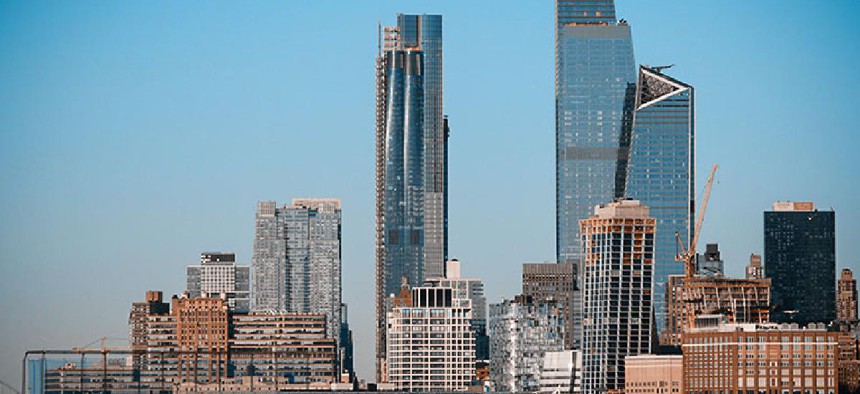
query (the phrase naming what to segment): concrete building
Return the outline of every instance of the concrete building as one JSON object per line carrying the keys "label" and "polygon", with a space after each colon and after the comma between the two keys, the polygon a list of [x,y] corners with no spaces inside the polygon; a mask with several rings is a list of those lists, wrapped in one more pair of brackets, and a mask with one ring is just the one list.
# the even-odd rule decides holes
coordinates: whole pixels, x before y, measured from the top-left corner
{"label": "concrete building", "polygon": [[828,323],[836,319],[836,288],[834,279],[836,275],[835,248],[835,211],[818,211],[813,202],[775,202],[772,211],[764,211],[764,249],[765,271],[767,277],[772,279],[773,312],[770,318],[775,322],[795,322],[802,325],[814,322]]}
{"label": "concrete building", "polygon": [[857,296],[858,296],[856,280],[854,279],[852,271],[845,267],[841,272],[841,276],[838,281],[837,304],[837,320],[848,323],[857,322],[858,318],[857,310],[858,306]]}
{"label": "concrete building", "polygon": [[253,310],[261,312],[325,314],[328,319],[328,338],[337,338],[340,332],[342,295],[341,276],[341,201],[337,199],[292,199],[292,205],[277,207],[275,201],[264,201],[258,203],[252,265],[254,276]]}
{"label": "concrete building", "polygon": [[576,281],[578,277],[578,265],[573,263],[524,263],[523,267],[522,280],[522,295],[529,296],[538,301],[558,301],[563,307],[563,311],[565,318],[565,349],[571,349],[578,348],[581,335],[581,292]]}
{"label": "concrete building", "polygon": [[[338,381],[337,339],[328,336],[327,316],[323,314],[267,313],[242,314],[229,312],[227,301],[220,298],[184,298],[173,297],[169,313],[161,309],[146,316],[145,333],[136,340],[145,344],[144,364],[134,372],[140,387],[182,389],[183,385],[191,385],[194,390],[216,390],[228,385],[240,387],[244,384],[252,389],[267,390],[282,388],[302,389],[309,385],[322,385],[326,387]],[[241,377],[249,377],[243,384]]]}
{"label": "concrete building", "polygon": [[833,394],[837,392],[839,333],[827,331],[822,324],[814,324],[807,328],[800,328],[795,324],[721,324],[714,326],[693,328],[685,333],[683,339],[683,389],[685,393],[702,394],[719,392],[728,393],[820,393]]}
{"label": "concrete building", "polygon": [[395,390],[411,392],[430,391],[467,391],[475,374],[475,355],[473,334],[470,328],[472,316],[471,299],[461,298],[454,289],[447,287],[416,287],[411,289],[403,288],[400,298],[392,302],[393,307],[388,315],[387,339],[386,382],[391,384]]}
{"label": "concrete building", "polygon": [[235,254],[231,253],[211,252],[203,252],[200,257],[200,264],[187,266],[187,290],[190,298],[220,298],[222,295],[226,297],[230,310],[239,313],[248,313],[250,309],[250,266],[235,264]]}
{"label": "concrete building", "polygon": [[477,360],[489,360],[489,338],[487,334],[487,306],[486,299],[484,295],[484,285],[480,278],[465,278],[461,276],[461,262],[455,259],[447,262],[446,269],[446,276],[442,278],[429,278],[425,280],[425,286],[452,288],[455,293],[455,297],[461,299],[467,298],[471,300],[472,312],[471,327],[475,340],[475,354]]}
{"label": "concrete building", "polygon": [[564,306],[557,301],[540,301],[520,294],[512,300],[504,300],[500,303],[490,305],[489,324],[490,348],[490,377],[496,392],[523,392],[538,391],[540,386],[540,374],[545,354],[549,352],[558,352],[564,350],[564,331],[565,321]]}
{"label": "concrete building", "polygon": [[625,358],[625,388],[624,393],[629,394],[678,394],[683,393],[683,355],[640,355],[638,356],[629,356]]}
{"label": "concrete building", "polygon": [[761,255],[757,254],[751,254],[750,256],[749,263],[746,267],[746,279],[765,279],[764,267],[762,265],[762,259]]}
{"label": "concrete building", "polygon": [[769,322],[771,299],[770,295],[771,279],[738,279],[722,277],[713,277],[697,276],[685,281],[683,274],[670,276],[667,295],[668,315],[667,330],[661,334],[660,341],[662,345],[680,346],[684,329],[692,327],[696,317],[703,314],[723,314],[730,323],[752,323],[757,324]]}
{"label": "concrete building", "polygon": [[724,276],[724,262],[721,258],[718,244],[715,243],[711,244],[706,244],[706,250],[704,254],[697,254],[696,259],[698,271],[698,275],[708,277],[715,277]]}
{"label": "concrete building", "polygon": [[594,393],[607,390],[624,390],[624,357],[650,353],[652,346],[652,276],[654,271],[656,219],[649,217],[649,209],[635,200],[619,200],[595,208],[595,215],[580,221],[584,252],[583,354],[583,392]]}
{"label": "concrete building", "polygon": [[162,291],[147,291],[145,301],[132,303],[128,321],[129,327],[129,341],[132,352],[132,368],[142,369],[147,363],[147,327],[149,315],[165,315],[169,313],[170,305],[162,300]]}
{"label": "concrete building", "polygon": [[581,352],[573,350],[565,350],[557,352],[546,352],[544,355],[543,364],[540,372],[538,392],[550,394],[559,393],[581,393],[581,374],[582,363]]}

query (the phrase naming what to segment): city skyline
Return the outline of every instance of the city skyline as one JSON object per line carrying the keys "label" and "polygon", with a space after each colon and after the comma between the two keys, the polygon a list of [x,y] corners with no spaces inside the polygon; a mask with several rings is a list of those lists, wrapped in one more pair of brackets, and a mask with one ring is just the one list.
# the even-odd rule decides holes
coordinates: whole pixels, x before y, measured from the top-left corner
{"label": "city skyline", "polygon": [[[1,46],[9,54],[0,64],[13,72],[0,78],[4,100],[0,176],[3,181],[0,244],[7,255],[0,290],[2,310],[22,319],[1,324],[0,380],[15,382],[21,347],[78,346],[102,335],[123,335],[128,305],[147,289],[181,292],[184,268],[202,250],[232,250],[240,261],[250,261],[255,201],[300,196],[332,196],[344,199],[344,279],[344,301],[351,305],[359,376],[372,377],[372,322],[356,311],[372,302],[373,211],[372,85],[376,22],[399,12],[444,14],[446,38],[446,111],[452,115],[451,255],[469,262],[465,275],[484,278],[490,303],[517,292],[521,263],[553,259],[552,62],[552,2],[493,9],[498,19],[522,28],[505,45],[528,54],[530,65],[509,51],[511,62],[488,75],[480,74],[473,41],[486,25],[466,26],[476,6],[387,3],[362,7],[348,5],[339,19],[356,12],[344,27],[355,37],[325,32],[317,39],[357,56],[346,76],[336,76],[334,64],[299,64],[296,54],[322,46],[282,20],[319,21],[332,10],[310,6],[305,10],[287,5],[255,27],[241,17],[262,17],[265,10],[238,12],[240,23],[250,41],[234,37],[232,29],[213,36],[235,53],[221,52],[202,38],[219,24],[199,22],[181,27],[197,9],[175,4],[156,36],[179,33],[177,43],[157,45],[133,30],[136,25],[157,26],[158,13],[143,12],[135,19],[123,9],[99,10],[131,24],[127,28],[55,3],[61,23],[41,31],[49,11],[36,5],[7,5],[9,12],[0,13]],[[672,75],[697,85],[698,165],[720,164],[722,185],[715,185],[702,242],[720,242],[728,274],[738,277],[750,253],[761,253],[761,214],[775,200],[815,201],[838,212],[836,265],[857,270],[858,213],[853,204],[851,149],[859,141],[839,119],[848,119],[850,98],[860,81],[847,67],[858,60],[857,27],[849,25],[858,10],[833,15],[812,9],[810,37],[766,28],[787,25],[795,9],[769,15],[766,2],[751,5],[725,4],[731,13],[711,4],[690,5],[681,12],[665,1],[665,8],[619,1],[617,14],[632,24],[638,63],[677,63]],[[731,59],[720,59],[704,49],[677,50],[694,39],[679,37],[659,24],[668,14],[694,33],[730,20],[742,26],[729,38]],[[261,55],[264,45],[250,42],[258,36],[267,44],[296,45],[286,57]],[[788,80],[786,69],[823,70],[813,81]],[[303,113],[327,100],[346,116],[321,117],[319,112]],[[796,49],[762,44],[787,38],[811,56],[789,61]],[[236,13],[224,6],[198,11],[218,22]],[[317,180],[291,168],[303,162],[330,176]],[[98,307],[74,313],[55,306],[59,299]],[[203,196],[199,183],[226,182],[225,190]],[[113,30],[123,32],[91,48],[87,39]],[[217,161],[201,159],[201,152],[228,152]],[[305,154],[302,149],[328,141],[329,149]],[[801,87],[810,97],[801,104],[790,93]],[[114,318],[104,327],[86,326],[83,320],[100,321]],[[497,87],[498,75],[518,76]],[[126,43],[149,43],[126,53]],[[180,59],[148,63],[171,53]],[[345,157],[331,163],[322,152]],[[293,34],[280,42],[280,28]],[[754,28],[743,25],[751,20],[763,24]],[[523,131],[537,138],[523,142]],[[322,92],[309,89],[322,82]],[[35,28],[24,24],[37,17]],[[830,43],[811,40],[828,36]]]}

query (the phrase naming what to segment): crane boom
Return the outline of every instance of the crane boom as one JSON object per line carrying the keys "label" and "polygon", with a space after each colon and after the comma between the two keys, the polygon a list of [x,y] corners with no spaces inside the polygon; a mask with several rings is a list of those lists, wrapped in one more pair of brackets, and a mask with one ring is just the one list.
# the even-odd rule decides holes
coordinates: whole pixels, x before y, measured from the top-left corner
{"label": "crane boom", "polygon": [[701,208],[696,221],[693,236],[685,257],[685,276],[687,279],[691,278],[695,275],[696,269],[695,263],[696,247],[698,242],[706,211],[715,174],[718,168],[716,163],[713,167],[706,184]]}

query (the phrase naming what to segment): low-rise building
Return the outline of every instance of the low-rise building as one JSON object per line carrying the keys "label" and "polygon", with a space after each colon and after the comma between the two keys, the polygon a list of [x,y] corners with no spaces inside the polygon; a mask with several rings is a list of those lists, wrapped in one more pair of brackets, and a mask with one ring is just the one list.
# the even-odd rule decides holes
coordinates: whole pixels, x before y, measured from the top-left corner
{"label": "low-rise building", "polygon": [[683,392],[691,394],[722,393],[817,393],[832,394],[837,393],[838,371],[839,333],[827,331],[822,324],[812,324],[806,328],[800,328],[794,324],[722,324],[715,326],[691,328],[683,334]]}
{"label": "low-rise building", "polygon": [[683,355],[639,355],[637,356],[629,356],[625,358],[625,394],[679,394],[683,392]]}

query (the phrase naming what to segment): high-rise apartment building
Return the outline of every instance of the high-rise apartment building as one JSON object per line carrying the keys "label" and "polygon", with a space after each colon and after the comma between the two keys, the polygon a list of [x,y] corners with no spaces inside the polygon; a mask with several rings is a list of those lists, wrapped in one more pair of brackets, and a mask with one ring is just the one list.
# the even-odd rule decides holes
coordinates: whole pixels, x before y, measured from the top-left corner
{"label": "high-rise apartment building", "polygon": [[760,324],[769,322],[771,302],[771,279],[738,279],[719,276],[715,277],[699,276],[687,279],[682,275],[670,275],[667,295],[668,317],[667,328],[660,335],[660,341],[662,345],[680,346],[684,330],[693,326],[699,315],[722,314],[729,323],[745,323]]}
{"label": "high-rise apartment building", "polygon": [[581,293],[578,289],[577,276],[578,264],[570,263],[524,263],[523,267],[522,280],[522,294],[531,297],[536,300],[543,301],[556,300],[562,305],[565,318],[565,328],[564,337],[565,349],[579,349],[579,343],[581,336]]}
{"label": "high-rise apartment building", "polygon": [[427,278],[425,281],[425,286],[450,288],[455,292],[455,297],[461,299],[467,298],[471,300],[472,312],[472,317],[470,323],[470,328],[474,335],[475,353],[477,360],[489,360],[489,339],[487,333],[487,306],[486,299],[484,295],[484,285],[480,278],[466,278],[461,276],[461,264],[459,260],[455,259],[447,262],[446,275],[444,278]]}
{"label": "high-rise apartment building", "polygon": [[616,200],[618,201],[596,207],[592,217],[580,221],[584,259],[583,338],[583,392],[592,393],[624,389],[624,357],[650,353],[652,345],[652,278],[654,274],[656,220],[649,215],[649,208],[634,200]]}
{"label": "high-rise apartment building", "polygon": [[325,314],[328,319],[328,338],[338,338],[341,321],[341,203],[339,199],[293,199],[292,205],[277,207],[274,201],[259,202],[256,217],[256,226],[252,264],[254,276],[253,310],[266,311]]}
{"label": "high-rise apartment building", "polygon": [[385,331],[386,301],[389,295],[397,293],[403,276],[413,285],[421,284],[428,277],[444,277],[447,257],[447,142],[449,131],[447,119],[443,114],[443,59],[441,15],[412,15],[398,14],[396,26],[380,28],[380,39],[376,67],[376,251],[377,378],[382,377],[384,367],[380,362],[385,359]]}
{"label": "high-rise apartment building", "polygon": [[520,295],[511,300],[504,300],[500,303],[490,305],[489,316],[490,358],[490,377],[496,392],[519,392],[538,391],[540,387],[540,376],[545,354],[551,352],[558,352],[563,350],[564,329],[566,316],[563,305],[557,301],[540,301],[524,295]]}
{"label": "high-rise apartment building", "polygon": [[246,313],[250,311],[250,266],[235,264],[235,254],[231,253],[211,252],[203,252],[200,257],[200,264],[187,266],[187,290],[190,298],[216,298],[225,297],[231,310],[240,313]]}
{"label": "high-rise apartment building", "polygon": [[[670,275],[684,273],[683,262],[676,261],[677,245],[676,232],[686,245],[690,243],[692,231],[694,206],[694,88],[663,73],[661,69],[640,66],[633,119],[632,133],[629,137],[630,150],[627,163],[624,196],[636,199],[650,208],[651,216],[656,219],[653,302],[657,329],[661,333],[665,328],[667,309],[665,303],[666,286]],[[715,268],[707,263],[704,267]]]}
{"label": "high-rise apartment building", "polygon": [[761,279],[765,278],[764,268],[762,264],[762,258],[760,254],[751,254],[750,256],[749,263],[746,267],[746,279]]}
{"label": "high-rise apartment building", "polygon": [[146,291],[146,301],[132,303],[128,321],[129,325],[130,343],[130,347],[132,351],[132,366],[139,369],[146,365],[147,333],[147,324],[149,315],[165,315],[169,313],[170,305],[162,300],[162,291]]}
{"label": "high-rise apartment building", "polygon": [[393,302],[394,306],[388,315],[387,361],[387,382],[393,384],[395,391],[466,391],[475,375],[475,355],[473,334],[470,329],[472,316],[471,300],[467,297],[463,298],[454,289],[447,287],[416,287],[411,289],[407,296]]}
{"label": "high-rise apartment building", "polygon": [[836,319],[835,258],[835,211],[818,211],[812,202],[775,202],[772,211],[764,211],[764,248],[765,274],[772,279],[772,294],[774,310],[771,317],[774,322],[796,322],[803,325],[812,322],[828,323]]}
{"label": "high-rise apartment building", "polygon": [[841,272],[841,276],[838,281],[837,306],[837,319],[841,322],[856,322],[858,319],[857,307],[858,309],[858,300],[857,283],[853,276],[852,270],[845,268]]}
{"label": "high-rise apartment building", "polygon": [[629,135],[632,116],[632,98],[635,92],[636,72],[630,28],[625,21],[616,21],[614,1],[610,0],[583,1],[579,0],[556,0],[556,233],[557,261],[561,263],[580,262],[582,254],[578,220],[587,218],[595,206],[617,197],[624,183],[624,165],[629,155],[629,142],[623,138]]}
{"label": "high-rise apartment building", "polygon": [[683,393],[683,355],[640,355],[625,357],[625,388],[624,393],[629,394],[678,394]]}
{"label": "high-rise apartment building", "polygon": [[724,393],[837,393],[838,357],[839,333],[826,331],[822,323],[801,329],[795,324],[722,324],[715,326],[693,328],[685,333],[682,346],[683,356],[683,392],[691,394]]}

